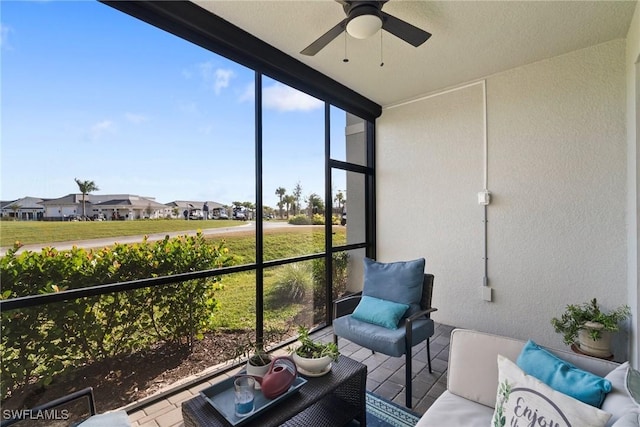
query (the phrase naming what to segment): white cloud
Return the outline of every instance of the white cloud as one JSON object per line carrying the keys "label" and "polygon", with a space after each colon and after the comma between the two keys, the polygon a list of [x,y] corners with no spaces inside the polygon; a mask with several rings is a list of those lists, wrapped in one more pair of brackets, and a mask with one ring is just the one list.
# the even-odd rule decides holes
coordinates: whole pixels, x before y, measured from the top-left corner
{"label": "white cloud", "polygon": [[251,83],[246,86],[246,87],[243,93],[242,93],[238,99],[238,101],[242,103],[245,102],[253,102],[255,98],[255,83]]}
{"label": "white cloud", "polygon": [[[221,93],[222,89],[229,87],[231,79],[235,77],[235,73],[232,69],[215,68],[213,62],[209,61],[198,65],[201,77],[207,86],[211,87],[218,96]],[[187,75],[183,72],[185,76]]]}
{"label": "white cloud", "polygon": [[279,83],[277,83],[271,86],[263,88],[263,103],[266,108],[274,109],[281,112],[296,111],[309,111],[324,107],[324,103],[321,101],[297,90]]}
{"label": "white cloud", "polygon": [[11,47],[9,40],[9,35],[13,32],[12,28],[4,24],[0,23],[0,48],[5,49],[10,49]]}
{"label": "white cloud", "polygon": [[90,137],[94,140],[98,139],[107,134],[111,134],[115,132],[115,124],[110,120],[103,120],[91,126],[89,133],[90,133]]}
{"label": "white cloud", "polygon": [[235,73],[231,70],[227,69],[216,69],[215,73],[215,77],[214,90],[216,94],[219,94],[222,89],[228,87],[232,78],[235,77]]}
{"label": "white cloud", "polygon": [[212,61],[208,61],[208,62],[201,63],[197,66],[200,72],[201,76],[204,81],[210,81],[212,77],[214,68],[213,62]]}
{"label": "white cloud", "polygon": [[[324,107],[323,102],[304,93],[280,83],[276,83],[263,89],[263,104],[265,108],[271,109],[283,112],[296,111],[309,111]],[[245,88],[244,92],[242,92],[238,99],[239,102],[253,102],[255,98],[255,83],[250,83]]]}
{"label": "white cloud", "polygon": [[185,114],[190,115],[200,115],[200,112],[198,106],[195,102],[191,101],[180,101],[177,107],[179,111]]}
{"label": "white cloud", "polygon": [[140,124],[149,120],[148,119],[145,115],[132,113],[127,112],[129,113],[125,113],[125,117],[128,122],[135,124]]}

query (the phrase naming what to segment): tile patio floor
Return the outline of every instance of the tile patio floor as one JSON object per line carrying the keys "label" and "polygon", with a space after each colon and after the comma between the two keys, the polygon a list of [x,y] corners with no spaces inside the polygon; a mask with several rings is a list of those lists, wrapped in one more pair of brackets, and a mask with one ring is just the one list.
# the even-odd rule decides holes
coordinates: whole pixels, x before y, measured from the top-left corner
{"label": "tile patio floor", "polygon": [[[413,368],[413,411],[422,415],[446,388],[446,377],[448,362],[450,333],[453,328],[446,325],[436,324],[435,334],[431,339],[430,345],[433,374],[428,373],[426,347],[424,343],[414,347]],[[341,354],[364,363],[368,367],[367,390],[402,405],[405,401],[404,372],[404,356],[398,358],[390,357],[380,354],[373,354],[368,350],[341,338],[339,342]],[[181,403],[197,395],[199,391],[234,375],[241,368],[237,368],[211,378],[197,385],[184,389],[137,410],[127,411],[133,427],[183,427]],[[327,328],[312,335],[325,341],[332,340],[332,328]],[[287,353],[284,349],[274,352],[278,355]]]}

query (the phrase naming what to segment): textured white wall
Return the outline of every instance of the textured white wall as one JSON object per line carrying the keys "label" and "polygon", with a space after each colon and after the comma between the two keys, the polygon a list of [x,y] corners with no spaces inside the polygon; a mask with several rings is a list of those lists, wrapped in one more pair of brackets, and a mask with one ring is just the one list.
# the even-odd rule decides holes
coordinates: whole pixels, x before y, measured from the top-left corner
{"label": "textured white wall", "polygon": [[[438,322],[524,338],[530,337],[545,345],[562,346],[561,337],[550,327],[550,319],[563,311],[565,305],[597,297],[608,309],[627,302],[626,192],[625,73],[625,40],[618,40],[501,73],[487,79],[489,183],[493,196],[489,211],[489,279],[494,292],[494,302],[486,302],[480,297],[483,273],[482,230],[482,210],[475,195],[483,188],[483,106],[482,85],[476,85],[385,110],[377,123],[377,202],[378,259],[384,262],[425,256],[428,271],[435,273],[434,303],[440,310],[433,316]],[[617,357],[627,357],[623,337],[614,343]]]}
{"label": "textured white wall", "polygon": [[640,86],[640,6],[637,4],[627,37],[626,54],[627,100],[627,175],[629,188],[627,203],[628,233],[628,285],[629,301],[633,314],[631,321],[630,360],[637,369],[640,364],[640,293],[638,286],[640,279],[640,253],[638,246],[640,225],[640,199],[637,191],[640,186],[640,147]]}

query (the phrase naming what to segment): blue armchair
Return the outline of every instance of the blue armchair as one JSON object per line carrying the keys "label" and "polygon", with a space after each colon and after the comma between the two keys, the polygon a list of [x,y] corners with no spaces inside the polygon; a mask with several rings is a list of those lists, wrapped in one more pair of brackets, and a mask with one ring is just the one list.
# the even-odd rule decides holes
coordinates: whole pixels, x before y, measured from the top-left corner
{"label": "blue armchair", "polygon": [[[382,264],[365,258],[365,278],[363,291],[334,301],[334,317],[333,321],[334,343],[338,344],[338,337],[342,337],[363,347],[394,357],[405,355],[406,403],[409,409],[412,405],[412,347],[426,340],[429,373],[432,373],[429,339],[434,333],[434,323],[429,314],[436,311],[431,305],[434,278],[433,274],[424,274],[424,259],[402,263]],[[397,321],[395,327],[388,324]]]}

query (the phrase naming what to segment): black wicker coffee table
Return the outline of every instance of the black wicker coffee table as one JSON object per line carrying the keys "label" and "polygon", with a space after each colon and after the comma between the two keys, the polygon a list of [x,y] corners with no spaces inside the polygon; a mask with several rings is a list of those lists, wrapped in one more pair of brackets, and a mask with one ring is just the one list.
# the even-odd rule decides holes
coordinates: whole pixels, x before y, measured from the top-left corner
{"label": "black wicker coffee table", "polygon": [[[331,371],[322,377],[312,378],[307,378],[308,382],[297,391],[281,402],[266,410],[260,415],[243,425],[243,427],[298,426],[303,427],[331,427],[344,426],[354,419],[358,420],[361,426],[366,427],[366,409],[365,400],[367,367],[361,363],[341,355],[338,363],[333,363]],[[200,395],[181,404],[185,427],[227,427],[231,424]]]}

